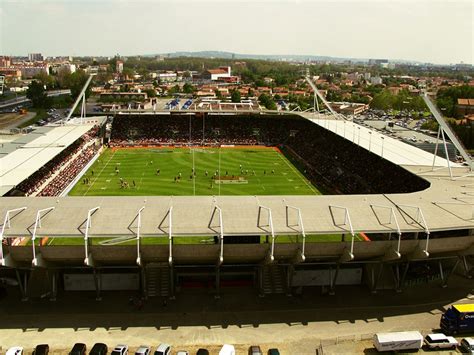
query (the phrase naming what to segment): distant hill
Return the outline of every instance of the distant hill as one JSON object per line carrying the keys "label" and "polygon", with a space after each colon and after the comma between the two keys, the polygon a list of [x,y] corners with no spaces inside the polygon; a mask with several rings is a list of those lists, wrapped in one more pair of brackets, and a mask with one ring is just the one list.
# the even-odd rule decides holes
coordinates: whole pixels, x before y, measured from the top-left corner
{"label": "distant hill", "polygon": [[[269,60],[280,61],[284,60],[289,61],[321,61],[342,62],[350,60],[350,61],[362,63],[366,63],[370,60],[366,58],[350,58],[326,56],[308,55],[294,55],[290,54],[284,55],[249,54],[244,54],[221,51],[197,51],[195,52],[183,51],[167,53],[148,55],[146,56],[151,56],[162,55],[166,57],[176,58],[177,57],[194,57],[209,58],[232,59],[252,59]],[[417,63],[413,61],[399,60],[390,60],[390,62],[399,63]]]}

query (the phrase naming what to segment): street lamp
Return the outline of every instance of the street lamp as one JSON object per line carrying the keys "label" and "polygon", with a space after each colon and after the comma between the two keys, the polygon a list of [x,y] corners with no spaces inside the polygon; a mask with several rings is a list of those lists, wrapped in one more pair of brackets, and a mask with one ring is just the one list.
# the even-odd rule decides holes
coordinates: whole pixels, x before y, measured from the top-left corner
{"label": "street lamp", "polygon": [[360,147],[360,127],[356,127],[358,128],[358,144]]}
{"label": "street lamp", "polygon": [[383,159],[384,145],[384,137],[382,136],[381,138],[382,142],[381,152],[381,156]]}
{"label": "street lamp", "polygon": [[369,152],[371,152],[371,142],[372,132],[371,131],[367,132],[369,133]]}
{"label": "street lamp", "polygon": [[343,135],[345,139],[346,137],[346,133],[345,135],[346,129],[346,122],[344,119],[343,124],[344,122],[343,127],[344,127],[343,130]]}

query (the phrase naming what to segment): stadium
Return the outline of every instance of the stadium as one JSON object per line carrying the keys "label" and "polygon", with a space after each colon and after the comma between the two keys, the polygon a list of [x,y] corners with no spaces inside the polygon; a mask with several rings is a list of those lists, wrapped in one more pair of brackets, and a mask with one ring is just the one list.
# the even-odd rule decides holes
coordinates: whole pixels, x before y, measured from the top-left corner
{"label": "stadium", "polygon": [[0,150],[1,174],[1,223],[0,276],[16,279],[23,299],[48,295],[53,299],[67,291],[93,291],[99,299],[103,291],[134,290],[146,297],[177,297],[191,288],[205,289],[218,297],[236,287],[250,288],[262,295],[277,293],[291,294],[316,287],[334,293],[348,285],[359,285],[373,292],[384,289],[402,291],[412,280],[434,277],[445,287],[453,271],[470,276],[474,247],[471,162],[460,163],[431,154],[390,136],[339,116],[297,112],[213,111],[209,109],[167,112],[139,111],[116,112],[108,117],[82,117],[68,120],[61,125],[43,127],[2,146]]}

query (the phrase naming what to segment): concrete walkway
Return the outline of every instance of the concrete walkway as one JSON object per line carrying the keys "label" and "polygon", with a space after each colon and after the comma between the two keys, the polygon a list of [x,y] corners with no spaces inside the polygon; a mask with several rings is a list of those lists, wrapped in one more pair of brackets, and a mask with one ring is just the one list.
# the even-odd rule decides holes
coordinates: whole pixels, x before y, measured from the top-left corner
{"label": "concrete walkway", "polygon": [[96,301],[93,293],[63,293],[54,303],[46,299],[21,302],[17,300],[18,295],[13,292],[0,304],[0,338],[3,346],[22,345],[28,347],[45,342],[62,353],[76,342],[84,342],[91,346],[96,342],[103,342],[111,346],[121,342],[136,347],[142,344],[157,345],[162,341],[189,350],[205,345],[238,344],[242,352],[251,344],[260,344],[262,348],[277,347],[285,354],[314,354],[317,347],[321,344],[349,343],[371,338],[374,333],[382,331],[419,330],[425,332],[438,328],[441,313],[447,305],[458,302],[469,303],[474,301],[472,294],[474,282],[453,274],[449,288],[443,289],[436,283],[413,287],[400,294],[388,291],[371,294],[366,289],[358,287],[339,287],[335,296],[320,295],[320,288],[309,289],[301,296],[288,297],[283,295],[277,295],[259,298],[253,289],[224,289],[221,298],[217,300],[205,290],[182,289],[175,300],[164,303],[160,298],[149,299],[140,311],[128,304],[129,292],[105,292],[101,301]]}

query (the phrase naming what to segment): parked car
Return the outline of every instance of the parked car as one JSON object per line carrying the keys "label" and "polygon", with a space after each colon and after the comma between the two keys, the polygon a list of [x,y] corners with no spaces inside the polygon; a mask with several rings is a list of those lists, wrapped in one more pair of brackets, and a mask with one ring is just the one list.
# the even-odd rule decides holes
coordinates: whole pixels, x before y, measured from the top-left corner
{"label": "parked car", "polygon": [[278,349],[276,348],[272,348],[268,350],[268,355],[280,355],[280,353]]}
{"label": "parked car", "polygon": [[171,350],[171,346],[169,344],[161,343],[157,348],[154,353],[154,355],[169,355]]}
{"label": "parked car", "polygon": [[108,348],[106,344],[100,343],[96,343],[91,349],[89,353],[89,355],[106,355],[108,351]]}
{"label": "parked car", "polygon": [[474,338],[470,337],[469,337],[461,340],[459,348],[463,354],[467,354],[474,355]]}
{"label": "parked car", "polygon": [[454,337],[448,336],[442,333],[433,333],[435,334],[430,334],[425,337],[425,342],[426,346],[430,349],[454,349],[458,346],[458,342]]}
{"label": "parked car", "polygon": [[226,344],[225,343],[219,352],[219,355],[235,355],[235,349],[233,345]]}
{"label": "parked car", "polygon": [[33,352],[33,355],[48,355],[49,351],[49,345],[47,344],[41,344],[36,346]]}
{"label": "parked car", "polygon": [[250,346],[248,352],[249,355],[263,355],[262,351],[261,350],[260,346]]}
{"label": "parked car", "polygon": [[151,348],[149,346],[141,345],[140,346],[135,353],[135,355],[149,355],[151,351]]}
{"label": "parked car", "polygon": [[189,352],[188,351],[180,350],[181,351],[177,351],[176,355],[189,355]]}
{"label": "parked car", "polygon": [[72,355],[85,355],[86,353],[86,345],[82,343],[75,343],[69,354]]}
{"label": "parked car", "polygon": [[114,346],[116,347],[112,350],[111,355],[128,355],[128,346],[126,345],[120,344],[116,346]]}
{"label": "parked car", "polygon": [[7,350],[6,355],[22,355],[23,353],[23,348],[21,347],[12,347]]}
{"label": "parked car", "polygon": [[196,355],[209,355],[209,351],[207,349],[201,348],[197,351]]}

